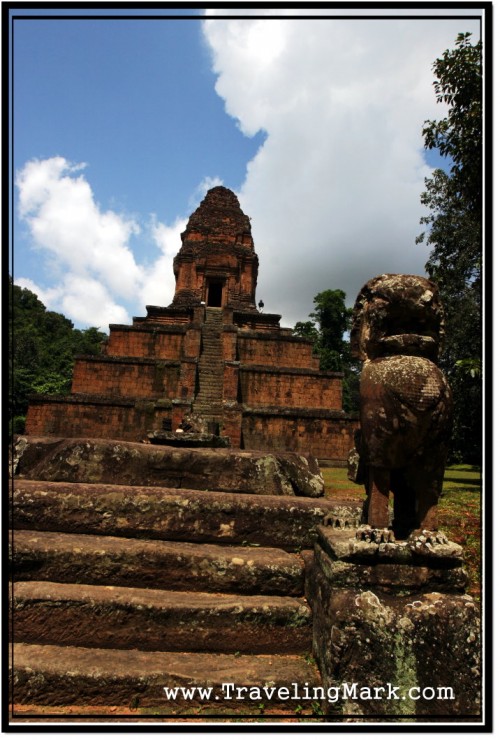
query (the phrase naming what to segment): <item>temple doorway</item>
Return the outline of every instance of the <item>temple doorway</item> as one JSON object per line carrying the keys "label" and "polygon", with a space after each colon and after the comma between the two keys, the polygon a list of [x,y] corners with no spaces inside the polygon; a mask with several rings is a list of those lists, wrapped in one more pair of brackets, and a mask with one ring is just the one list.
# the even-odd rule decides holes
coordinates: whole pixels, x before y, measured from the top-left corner
{"label": "temple doorway", "polygon": [[212,281],[212,280],[208,282],[207,293],[207,300],[206,302],[208,307],[222,307],[223,281]]}

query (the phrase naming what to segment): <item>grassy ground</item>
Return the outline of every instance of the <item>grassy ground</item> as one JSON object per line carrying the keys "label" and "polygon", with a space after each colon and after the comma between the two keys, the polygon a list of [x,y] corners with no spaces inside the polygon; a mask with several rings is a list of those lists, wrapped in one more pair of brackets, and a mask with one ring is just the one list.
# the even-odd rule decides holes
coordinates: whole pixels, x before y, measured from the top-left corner
{"label": "grassy ground", "polygon": [[[475,597],[480,597],[481,571],[481,474],[479,468],[466,465],[456,465],[447,468],[443,488],[443,493],[439,506],[440,529],[452,540],[463,546],[464,550],[465,564],[470,580],[468,592]],[[343,497],[350,499],[357,498],[362,502],[365,497],[364,487],[355,484],[347,479],[347,468],[325,468],[321,470],[325,481],[325,495],[330,498]]]}

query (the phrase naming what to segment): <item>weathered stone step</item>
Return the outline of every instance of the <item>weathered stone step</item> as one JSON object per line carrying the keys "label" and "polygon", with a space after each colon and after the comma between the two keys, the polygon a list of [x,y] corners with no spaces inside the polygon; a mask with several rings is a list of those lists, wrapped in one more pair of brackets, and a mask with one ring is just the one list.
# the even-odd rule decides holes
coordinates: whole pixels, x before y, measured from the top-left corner
{"label": "weathered stone step", "polygon": [[218,409],[220,408],[215,404],[211,403],[209,405],[201,403],[202,404],[193,404],[193,411],[204,418],[205,420],[209,420],[216,421],[220,423],[223,421],[222,414],[222,408]]}
{"label": "weathered stone step", "polygon": [[61,482],[15,479],[12,492],[11,525],[17,529],[59,531],[87,534],[97,534],[135,538],[217,543],[222,544],[249,544],[293,550],[312,548],[317,536],[316,529],[327,515],[338,528],[357,525],[360,514],[360,506],[352,502],[335,502],[324,498],[314,499],[294,497],[212,492],[140,486]]}
{"label": "weathered stone step", "polygon": [[217,379],[222,378],[223,374],[223,368],[222,364],[218,367],[214,367],[215,359],[209,357],[203,359],[203,361],[200,360],[199,367],[200,371],[204,371],[203,372],[207,380],[210,379]]}
{"label": "weathered stone step", "polygon": [[303,654],[312,650],[312,626],[311,611],[304,599],[280,596],[246,596],[230,594],[171,591],[152,589],[29,581],[13,583],[14,630],[13,634],[15,642],[67,645],[119,649],[139,649],[148,651],[242,653]]}
{"label": "weathered stone step", "polygon": [[16,530],[12,534],[12,571],[14,580],[34,580],[186,591],[213,591],[255,594],[268,594],[298,596],[303,595],[304,583],[304,562],[300,556],[277,549],[227,546],[175,542],[145,541],[116,537]]}
{"label": "weathered stone step", "polygon": [[323,495],[324,482],[315,460],[292,453],[274,453],[226,448],[212,449],[205,448],[189,449],[105,439],[37,437],[20,437],[16,443],[14,468],[18,477],[36,480],[156,486],[168,488],[207,490],[209,485],[216,490],[247,494],[297,495],[316,498]]}
{"label": "weathered stone step", "polygon": [[208,404],[202,404],[204,403],[196,404],[196,402],[193,406],[193,411],[201,416],[203,416],[205,420],[209,421],[210,420],[219,422],[219,423],[223,421],[222,407],[219,408],[218,406],[212,403]]}
{"label": "weathered stone step", "polygon": [[[167,712],[175,708],[214,707],[221,711],[231,708],[242,713],[257,705],[286,707],[293,711],[300,704],[304,704],[299,693],[307,683],[310,687],[321,685],[317,667],[301,656],[260,656],[129,651],[21,644],[14,644],[12,664],[12,691],[14,703],[59,706],[72,705],[131,706],[163,708]],[[280,699],[278,692],[280,687],[289,689],[289,700]],[[183,697],[180,687],[194,690],[192,699]],[[177,696],[168,698],[164,688],[174,690],[178,687]],[[197,689],[206,689],[211,692],[211,696],[200,695]],[[257,689],[261,689],[261,696],[256,696]],[[241,699],[237,698],[238,686]]]}

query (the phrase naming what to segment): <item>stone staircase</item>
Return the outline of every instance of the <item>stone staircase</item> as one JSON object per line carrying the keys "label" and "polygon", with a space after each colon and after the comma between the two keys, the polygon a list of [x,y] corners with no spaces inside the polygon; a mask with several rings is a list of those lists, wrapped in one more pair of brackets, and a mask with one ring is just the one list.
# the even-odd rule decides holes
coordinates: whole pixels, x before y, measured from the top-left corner
{"label": "stone staircase", "polygon": [[[173,489],[135,488],[124,486],[48,482],[16,479],[13,486],[11,557],[13,632],[12,694],[18,712],[50,707],[50,713],[65,714],[67,707],[78,706],[83,714],[111,706],[146,717],[149,711],[167,716],[189,712],[252,714],[278,710],[293,713],[299,704],[308,713],[312,704],[293,696],[294,686],[320,686],[321,680],[312,657],[312,612],[304,596],[305,573],[318,525],[326,515],[344,525],[346,516],[355,519],[359,513],[353,505],[290,497],[208,492],[202,504],[203,493]],[[280,699],[271,687],[289,687],[289,699]],[[142,512],[142,520],[131,512],[131,501]],[[182,523],[187,519],[191,524],[183,534]],[[268,692],[257,701],[255,691]],[[274,529],[276,546],[269,545]],[[214,530],[213,520],[224,522]]]}
{"label": "stone staircase", "polygon": [[209,422],[221,423],[222,419],[223,407],[223,377],[224,367],[222,359],[222,336],[223,316],[221,308],[206,308],[205,322],[202,329],[202,347],[198,367],[198,384],[199,390],[193,404],[193,411]]}

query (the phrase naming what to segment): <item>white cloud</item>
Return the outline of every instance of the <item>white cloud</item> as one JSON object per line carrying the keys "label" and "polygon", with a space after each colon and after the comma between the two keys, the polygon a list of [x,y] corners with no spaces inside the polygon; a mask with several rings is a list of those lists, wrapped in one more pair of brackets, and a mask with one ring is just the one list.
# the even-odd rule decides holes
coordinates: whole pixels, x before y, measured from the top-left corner
{"label": "white cloud", "polygon": [[329,288],[344,288],[351,303],[366,280],[383,272],[423,272],[428,253],[424,247],[415,245],[421,214],[420,195],[424,188],[424,177],[430,173],[423,158],[422,126],[427,118],[441,118],[445,113],[434,101],[432,62],[447,48],[451,48],[459,31],[476,30],[478,25],[469,21],[403,20],[393,21],[278,19],[217,20],[204,23],[205,37],[210,47],[217,79],[216,89],[243,132],[250,136],[263,129],[268,137],[249,166],[239,197],[243,209],[252,219],[252,229],[260,263],[258,297],[263,297],[267,310],[283,313],[286,325],[306,318],[316,293]]}
{"label": "white cloud", "polygon": [[141,288],[140,294],[143,305],[155,305],[164,306],[172,301],[175,289],[175,280],[173,272],[173,260],[181,245],[181,233],[186,229],[187,219],[179,218],[170,226],[157,221],[156,217],[152,216],[151,227],[152,238],[162,253],[151,266],[145,269],[143,282]]}
{"label": "white cloud", "polygon": [[[239,196],[243,210],[252,218],[252,228],[260,265],[257,299],[264,299],[266,311],[282,313],[284,326],[306,319],[316,293],[329,288],[343,288],[350,304],[366,280],[385,271],[424,273],[427,250],[414,244],[423,210],[419,201],[429,169],[424,162],[421,131],[425,120],[444,116],[434,99],[432,63],[447,48],[451,48],[459,31],[477,30],[470,20],[390,20],[220,19],[203,24],[217,77],[216,90],[244,133],[250,136],[261,130],[268,136],[249,165]],[[28,162],[17,174],[20,219],[27,225],[32,242],[52,268],[50,287],[43,287],[41,277],[30,283],[47,307],[61,311],[77,323],[100,325],[130,321],[132,311],[143,314],[145,304],[169,305],[174,293],[173,258],[179,249],[187,215],[196,208],[208,189],[223,182],[219,176],[204,177],[186,202],[186,211],[169,224],[161,223],[154,215],[142,230],[137,219],[100,206],[85,175],[85,164],[72,164],[62,156]],[[140,238],[159,249],[152,262],[141,264],[132,249]],[[16,283],[28,286],[29,280],[16,277]]]}
{"label": "white cloud", "polygon": [[32,280],[27,278],[16,279],[16,284],[33,292],[48,309],[62,313],[78,325],[89,326],[94,326],[106,332],[110,323],[128,323],[129,317],[124,307],[117,304],[112,298],[101,282],[95,279],[76,275],[68,272],[57,285],[48,289],[44,289]]}
{"label": "white cloud", "polygon": [[53,270],[51,288],[45,288],[26,278],[16,278],[16,283],[33,291],[48,308],[61,312],[79,325],[94,325],[105,330],[110,323],[128,323],[131,317],[124,304],[135,303],[142,294],[144,285],[156,273],[154,266],[148,271],[136,262],[130,243],[131,237],[139,233],[141,229],[135,220],[110,210],[103,211],[96,202],[90,185],[81,172],[86,165],[80,164],[74,165],[61,156],[47,159],[30,161],[17,173],[16,182],[19,194],[19,216],[28,226],[34,246],[43,251]]}
{"label": "white cloud", "polygon": [[26,289],[36,294],[40,301],[47,307],[57,305],[62,295],[61,287],[56,287],[45,289],[40,286],[29,278],[22,278],[16,278],[15,284],[24,289]]}
{"label": "white cloud", "polygon": [[109,323],[128,323],[129,317],[124,307],[117,304],[112,298],[101,282],[95,279],[71,274],[67,274],[63,284],[63,294],[61,300],[62,313],[80,323],[96,326],[103,330],[107,330]]}
{"label": "white cloud", "polygon": [[[164,224],[152,215],[144,236],[156,245],[160,253],[150,264],[141,265],[136,261],[130,245],[131,237],[142,232],[136,220],[109,210],[103,211],[97,204],[90,185],[81,172],[86,165],[72,164],[61,156],[47,159],[29,161],[17,174],[19,216],[28,226],[32,242],[37,249],[43,250],[47,265],[52,266],[51,285],[47,288],[28,278],[16,277],[16,284],[35,292],[46,307],[63,313],[78,325],[94,325],[105,331],[110,323],[130,323],[132,311],[144,315],[145,305],[168,305],[173,298],[175,287],[173,260],[181,245],[181,234],[186,228],[187,218],[178,217],[172,225]],[[205,177],[194,190],[191,199],[195,209],[208,189],[222,183],[220,177]]]}
{"label": "white cloud", "polygon": [[60,156],[45,160],[33,160],[27,163],[17,175],[16,181],[19,191],[19,214],[28,224],[34,243],[55,257],[60,267],[76,275],[84,277],[91,274],[118,297],[128,298],[133,297],[142,278],[141,269],[136,263],[128,243],[131,236],[140,232],[136,222],[112,211],[102,211],[96,202],[89,184],[82,174],[75,175],[86,166],[82,164],[73,165]]}

